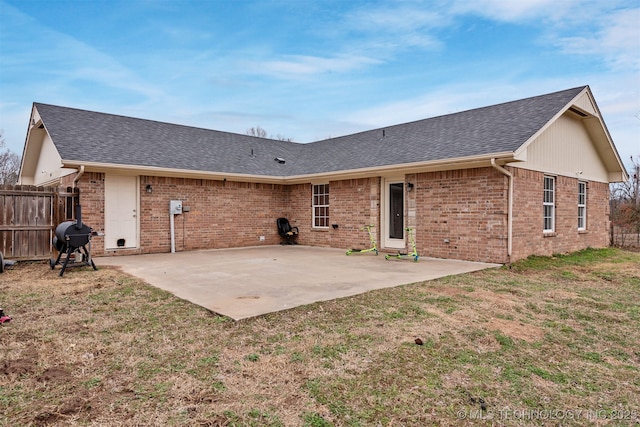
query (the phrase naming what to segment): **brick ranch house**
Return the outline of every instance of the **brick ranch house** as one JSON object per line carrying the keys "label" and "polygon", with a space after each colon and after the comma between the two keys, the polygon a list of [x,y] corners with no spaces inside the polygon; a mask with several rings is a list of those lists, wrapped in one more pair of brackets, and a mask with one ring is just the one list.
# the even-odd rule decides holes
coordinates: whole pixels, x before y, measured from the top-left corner
{"label": "brick ranch house", "polygon": [[33,104],[20,173],[20,184],[72,186],[79,189],[84,222],[105,234],[92,240],[95,255],[162,253],[170,251],[170,200],[181,200],[186,212],[175,216],[175,247],[177,251],[279,244],[275,219],[286,216],[300,231],[298,244],[337,248],[368,247],[368,236],[359,228],[374,223],[377,242],[382,251],[406,250],[409,241],[405,227],[413,227],[418,250],[421,256],[504,263],[534,255],[546,255],[608,245],[609,223],[608,185],[628,177],[588,85],[525,99],[304,144],[262,138],[44,104]]}

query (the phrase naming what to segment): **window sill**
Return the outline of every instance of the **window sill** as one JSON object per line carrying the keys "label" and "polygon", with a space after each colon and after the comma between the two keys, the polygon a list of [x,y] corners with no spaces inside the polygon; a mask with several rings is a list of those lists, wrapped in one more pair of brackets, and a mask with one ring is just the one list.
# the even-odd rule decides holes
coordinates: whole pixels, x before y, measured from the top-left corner
{"label": "window sill", "polygon": [[327,228],[315,228],[315,227],[310,230],[313,232],[328,232],[329,230],[328,226]]}
{"label": "window sill", "polygon": [[578,234],[588,234],[589,232],[588,230],[584,229],[580,230],[578,230]]}
{"label": "window sill", "polygon": [[555,232],[543,232],[543,238],[554,237],[558,236],[557,235],[557,233]]}

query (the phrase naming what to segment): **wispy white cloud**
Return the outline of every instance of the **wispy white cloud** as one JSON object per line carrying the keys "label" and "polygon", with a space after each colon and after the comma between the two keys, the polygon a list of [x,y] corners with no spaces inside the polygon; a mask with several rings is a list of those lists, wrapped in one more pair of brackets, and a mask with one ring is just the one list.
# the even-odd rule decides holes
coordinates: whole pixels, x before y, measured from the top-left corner
{"label": "wispy white cloud", "polygon": [[577,6],[583,2],[579,0],[565,0],[561,1],[553,0],[519,0],[515,1],[507,0],[476,0],[472,1],[464,0],[458,0],[451,3],[450,12],[456,15],[467,14],[471,13],[498,21],[509,22],[514,22],[529,21],[542,18],[553,19],[565,18],[569,11],[575,11]]}
{"label": "wispy white cloud", "polygon": [[20,38],[28,36],[20,34],[27,25],[30,29],[29,34],[36,35],[37,39],[32,41],[40,45],[40,53],[36,56],[30,48],[23,51],[19,49],[13,50],[7,58],[2,58],[6,67],[29,68],[39,75],[41,79],[46,81],[49,86],[59,86],[61,91],[67,86],[79,81],[86,81],[116,89],[122,89],[148,97],[157,97],[163,92],[142,78],[133,71],[123,65],[117,60],[86,43],[66,34],[44,26],[34,19],[9,5],[3,4],[3,14],[10,16],[3,19],[3,25],[10,25],[3,30],[3,38]]}
{"label": "wispy white cloud", "polygon": [[564,53],[604,57],[612,69],[619,70],[631,69],[640,70],[640,8],[619,11],[602,16],[593,23],[597,29],[593,31],[589,31],[587,35],[559,37],[555,42]]}
{"label": "wispy white cloud", "polygon": [[[24,99],[20,105],[3,104],[0,108],[2,123],[0,127],[4,129],[8,144],[13,151],[20,152],[24,140],[25,124],[29,118],[31,101],[46,102],[83,108],[94,108],[103,112],[110,98],[153,100],[156,105],[167,99],[164,90],[121,63],[118,59],[92,46],[65,33],[49,27],[10,5],[2,2],[2,20],[0,34],[2,38],[3,99]],[[16,80],[16,84],[8,84],[7,75]],[[23,117],[20,122],[16,117]]]}
{"label": "wispy white cloud", "polygon": [[375,8],[371,8],[367,6],[355,10],[345,16],[345,22],[355,31],[371,32],[392,33],[398,34],[405,33],[411,33],[426,29],[443,27],[448,23],[446,17],[435,8],[429,8],[419,3],[398,3],[400,4],[384,5]]}
{"label": "wispy white cloud", "polygon": [[[363,129],[390,125],[449,114],[488,105],[517,99],[519,93],[523,93],[523,89],[506,82],[492,82],[492,84],[478,85],[474,82],[462,82],[441,86],[436,89],[427,90],[421,93],[417,93],[414,97],[375,106],[355,111],[347,115],[348,121],[361,124]],[[535,93],[534,88],[530,95],[536,95],[543,92]],[[510,94],[507,98],[504,94]]]}
{"label": "wispy white cloud", "polygon": [[365,5],[346,14],[338,25],[337,31],[353,36],[353,43],[363,49],[372,47],[383,50],[379,52],[380,58],[391,55],[398,51],[403,51],[409,49],[437,49],[442,47],[441,41],[433,35],[433,30],[445,27],[451,23],[449,17],[441,12],[435,3],[426,5],[422,3],[383,3],[378,6]]}
{"label": "wispy white cloud", "polygon": [[596,58],[603,58],[612,69],[621,70],[632,68],[636,70],[640,69],[640,9],[636,1],[614,0],[605,2],[594,0],[521,0],[517,1],[495,0],[478,0],[474,1],[458,0],[453,3],[449,11],[452,15],[461,17],[471,14],[499,21],[530,26],[537,26],[541,29],[539,37],[541,43],[547,43],[558,48],[565,54],[590,56]]}
{"label": "wispy white cloud", "polygon": [[298,55],[285,55],[280,59],[254,62],[254,61],[244,63],[245,69],[252,73],[261,74],[266,74],[275,77],[285,79],[296,78],[302,78],[330,73],[342,73],[357,70],[367,66],[379,63],[381,61],[364,56],[354,55],[342,55],[331,57],[325,57]]}

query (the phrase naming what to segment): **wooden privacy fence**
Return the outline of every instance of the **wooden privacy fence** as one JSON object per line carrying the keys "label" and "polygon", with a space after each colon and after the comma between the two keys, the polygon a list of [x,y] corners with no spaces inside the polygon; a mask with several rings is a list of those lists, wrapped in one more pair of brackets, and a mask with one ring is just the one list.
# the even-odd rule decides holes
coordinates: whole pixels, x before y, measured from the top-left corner
{"label": "wooden privacy fence", "polygon": [[50,257],[52,249],[51,243],[55,228],[60,223],[74,218],[74,207],[79,201],[79,193],[70,188],[22,186],[18,185],[0,185],[0,250],[6,259],[30,260],[46,259]]}

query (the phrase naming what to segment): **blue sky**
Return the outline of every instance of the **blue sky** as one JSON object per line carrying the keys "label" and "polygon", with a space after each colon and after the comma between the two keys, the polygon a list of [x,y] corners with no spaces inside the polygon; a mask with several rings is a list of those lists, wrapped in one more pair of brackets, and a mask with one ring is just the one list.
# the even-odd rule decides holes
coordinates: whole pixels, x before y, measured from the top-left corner
{"label": "blue sky", "polygon": [[0,0],[0,124],[8,147],[21,155],[32,101],[242,133],[255,125],[302,143],[590,84],[622,160],[629,166],[629,155],[640,155],[640,0],[474,0],[428,1],[288,0],[284,1],[200,0],[76,0]]}

